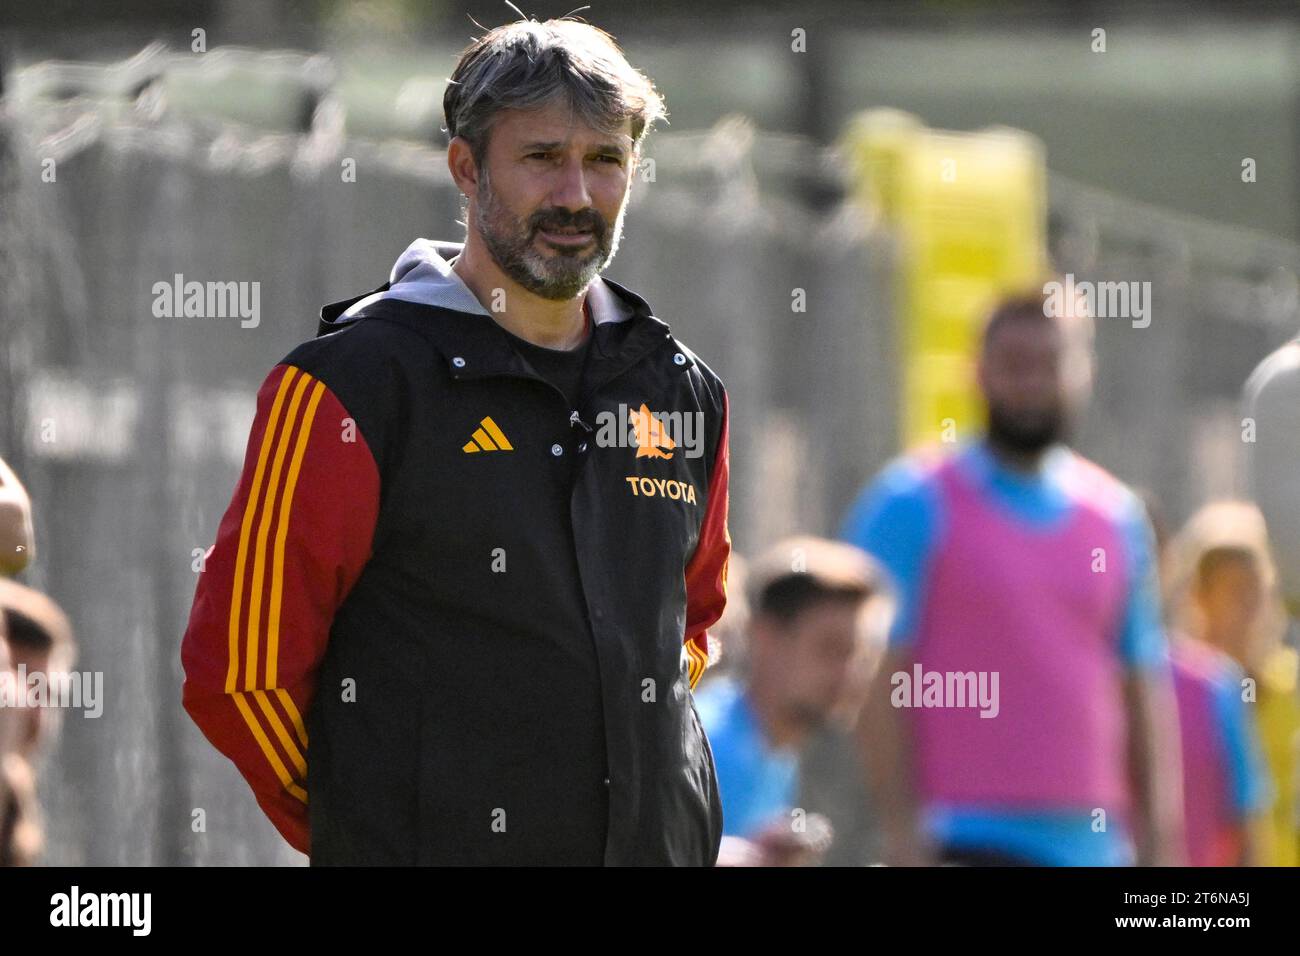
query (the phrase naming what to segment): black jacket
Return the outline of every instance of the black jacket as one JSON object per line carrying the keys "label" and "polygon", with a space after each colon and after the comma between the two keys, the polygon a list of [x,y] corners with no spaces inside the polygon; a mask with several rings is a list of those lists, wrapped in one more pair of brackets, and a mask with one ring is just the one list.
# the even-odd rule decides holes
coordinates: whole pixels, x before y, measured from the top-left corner
{"label": "black jacket", "polygon": [[[583,399],[575,409],[518,354],[501,328],[485,316],[387,298],[341,320],[350,300],[324,308],[317,337],[295,348],[262,384],[243,474],[200,579],[183,649],[186,708],[215,745],[234,760],[279,831],[317,864],[713,864],[723,823],[713,758],[690,693],[707,660],[707,634],[725,604],[727,558],[727,397],[721,381],[625,288],[600,279],[631,309],[631,319],[594,326]],[[692,428],[652,417],[665,411],[689,414]]]}

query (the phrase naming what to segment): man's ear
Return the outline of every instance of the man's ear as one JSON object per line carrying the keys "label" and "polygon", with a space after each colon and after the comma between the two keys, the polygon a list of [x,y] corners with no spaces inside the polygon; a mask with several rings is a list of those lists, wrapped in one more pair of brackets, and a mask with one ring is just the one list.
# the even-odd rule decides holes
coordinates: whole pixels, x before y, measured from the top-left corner
{"label": "man's ear", "polygon": [[479,171],[475,162],[471,146],[464,138],[457,136],[452,138],[448,146],[447,161],[449,171],[456,185],[467,198],[474,199],[477,194]]}

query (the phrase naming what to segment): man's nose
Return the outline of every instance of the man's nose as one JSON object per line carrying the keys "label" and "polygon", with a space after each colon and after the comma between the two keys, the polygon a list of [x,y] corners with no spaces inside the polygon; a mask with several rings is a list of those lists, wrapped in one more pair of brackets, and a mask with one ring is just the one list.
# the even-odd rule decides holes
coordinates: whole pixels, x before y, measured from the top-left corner
{"label": "man's nose", "polygon": [[1028,395],[1037,396],[1053,395],[1059,390],[1060,378],[1053,370],[1041,368],[1027,368],[1021,374],[1017,383],[1022,391]]}
{"label": "man's nose", "polygon": [[566,209],[572,212],[578,212],[591,206],[591,199],[586,180],[586,171],[581,157],[571,158],[565,160],[558,174],[558,178],[554,185],[550,199],[552,205]]}

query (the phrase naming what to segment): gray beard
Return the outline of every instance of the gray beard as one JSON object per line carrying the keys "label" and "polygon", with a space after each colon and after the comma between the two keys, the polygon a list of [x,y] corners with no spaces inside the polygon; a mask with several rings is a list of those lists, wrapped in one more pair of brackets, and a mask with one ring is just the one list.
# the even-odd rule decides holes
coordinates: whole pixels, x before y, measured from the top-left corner
{"label": "gray beard", "polygon": [[[516,218],[497,202],[485,171],[476,204],[475,225],[487,249],[501,270],[517,284],[542,298],[560,301],[578,297],[614,258],[620,241],[625,207],[621,209],[612,229],[594,210],[564,216],[563,210],[551,210],[544,216],[535,215],[526,221]],[[578,226],[592,228],[596,248],[570,252],[559,250],[555,256],[547,257],[536,250],[533,243],[538,228],[542,223],[559,228]]]}

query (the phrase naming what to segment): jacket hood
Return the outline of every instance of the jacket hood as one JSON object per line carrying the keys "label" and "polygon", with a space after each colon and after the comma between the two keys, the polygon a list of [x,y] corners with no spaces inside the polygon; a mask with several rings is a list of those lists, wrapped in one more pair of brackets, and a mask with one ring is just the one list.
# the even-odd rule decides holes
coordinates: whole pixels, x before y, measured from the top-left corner
{"label": "jacket hood", "polygon": [[[392,269],[387,286],[349,303],[343,311],[335,316],[322,315],[336,328],[347,324],[355,314],[376,301],[390,298],[490,317],[489,313],[452,267],[464,244],[459,243],[420,238],[411,243],[399,257]],[[635,314],[638,305],[645,307],[644,301],[598,276],[590,285],[586,294],[595,324],[626,321]]]}

